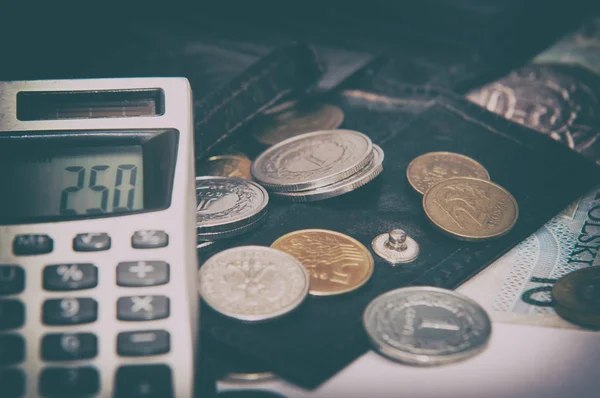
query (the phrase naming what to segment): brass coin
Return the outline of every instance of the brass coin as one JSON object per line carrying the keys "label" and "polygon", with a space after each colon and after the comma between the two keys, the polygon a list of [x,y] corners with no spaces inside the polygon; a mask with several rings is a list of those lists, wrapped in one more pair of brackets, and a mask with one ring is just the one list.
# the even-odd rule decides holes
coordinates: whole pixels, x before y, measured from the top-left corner
{"label": "brass coin", "polygon": [[295,106],[283,111],[265,117],[260,125],[254,134],[254,138],[259,142],[265,145],[270,146],[274,145],[289,138],[302,134],[316,131],[337,129],[342,124],[344,117],[342,110],[336,106],[325,104],[307,106]]}
{"label": "brass coin", "polygon": [[428,190],[423,197],[423,206],[426,214],[432,223],[443,231],[458,239],[465,240],[483,240],[501,236],[509,232],[514,226],[518,217],[518,204],[512,195],[499,185],[488,181],[467,177],[459,177],[441,181]]}
{"label": "brass coin", "polygon": [[252,180],[252,178],[250,170],[252,162],[247,157],[238,155],[219,155],[217,156],[213,156],[207,159],[204,163],[199,166],[198,173],[199,176],[210,176],[233,177],[243,178],[247,180]]}
{"label": "brass coin", "polygon": [[583,313],[569,310],[559,305],[555,305],[554,309],[559,316],[567,321],[577,325],[583,327],[591,329],[600,329],[600,314],[587,313]]}
{"label": "brass coin", "polygon": [[564,276],[556,282],[552,290],[552,295],[558,306],[562,306],[565,310],[583,313],[594,314],[600,318],[600,267],[595,266],[576,270]]}
{"label": "brass coin", "polygon": [[448,152],[430,152],[413,159],[407,168],[407,178],[411,186],[422,195],[430,188],[437,183],[443,180],[455,177],[472,177],[489,181],[490,177],[486,169],[478,162],[466,156],[460,154]]}
{"label": "brass coin", "polygon": [[317,229],[307,229],[289,233],[277,239],[271,247],[290,254],[300,261],[307,269],[311,277],[309,294],[319,296],[335,295],[353,291],[367,282],[373,273],[374,260],[369,251],[356,239],[334,231]]}

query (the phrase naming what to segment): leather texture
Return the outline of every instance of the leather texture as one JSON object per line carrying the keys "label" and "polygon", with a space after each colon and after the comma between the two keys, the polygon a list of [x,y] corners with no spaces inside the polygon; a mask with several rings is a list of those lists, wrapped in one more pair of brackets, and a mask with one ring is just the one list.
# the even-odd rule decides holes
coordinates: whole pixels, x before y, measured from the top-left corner
{"label": "leather texture", "polygon": [[[398,96],[394,97],[360,90],[345,90],[334,102],[343,109],[346,116],[342,127],[366,133],[385,150],[384,171],[378,178],[363,188],[343,196],[316,203],[294,204],[273,198],[269,206],[269,219],[258,230],[228,242],[232,246],[252,244],[268,246],[281,235],[300,229],[321,228],[345,233],[359,240],[368,248],[376,235],[398,227],[405,229],[421,246],[421,254],[413,263],[393,267],[375,255],[375,270],[369,282],[353,293],[329,297],[309,297],[297,311],[282,318],[259,324],[248,324],[227,318],[202,305],[203,345],[219,356],[215,366],[226,366],[223,362],[251,364],[254,359],[258,368],[267,368],[293,383],[309,388],[318,386],[369,348],[362,326],[362,312],[369,302],[381,293],[403,286],[428,285],[452,289],[466,280],[532,233],[576,198],[600,182],[600,171],[594,164],[543,135],[505,120],[456,96],[406,86],[403,92],[397,87]],[[458,241],[440,232],[429,223],[423,212],[420,195],[413,192],[405,177],[406,167],[416,156],[431,151],[451,151],[461,153],[480,161],[488,170],[493,180],[510,191],[519,203],[520,215],[515,228],[503,238],[479,243]]]}

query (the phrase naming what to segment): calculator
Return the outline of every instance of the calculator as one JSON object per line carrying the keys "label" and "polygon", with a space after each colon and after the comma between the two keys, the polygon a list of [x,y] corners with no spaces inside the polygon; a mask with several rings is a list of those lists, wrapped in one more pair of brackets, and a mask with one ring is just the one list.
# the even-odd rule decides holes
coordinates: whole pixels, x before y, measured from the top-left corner
{"label": "calculator", "polygon": [[135,78],[127,79],[102,79],[0,82],[0,397],[193,397],[198,332],[197,259],[196,251],[192,92],[185,78]]}

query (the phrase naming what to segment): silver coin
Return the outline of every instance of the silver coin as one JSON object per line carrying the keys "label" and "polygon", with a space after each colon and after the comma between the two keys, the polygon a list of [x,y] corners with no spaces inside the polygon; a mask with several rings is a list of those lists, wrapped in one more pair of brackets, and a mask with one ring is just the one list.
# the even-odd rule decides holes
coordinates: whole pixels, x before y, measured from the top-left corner
{"label": "silver coin", "polygon": [[223,231],[212,232],[208,232],[204,233],[200,232],[197,235],[197,239],[206,241],[209,240],[216,240],[225,239],[241,235],[249,232],[257,228],[264,223],[269,215],[265,214],[263,216],[256,220],[250,223],[237,228],[232,229]]}
{"label": "silver coin", "polygon": [[372,248],[375,253],[383,259],[393,265],[401,263],[408,263],[413,261],[418,257],[420,250],[418,243],[414,239],[409,236],[402,230],[398,229],[394,229],[388,233],[381,234],[372,240]]}
{"label": "silver coin", "polygon": [[245,321],[261,321],[281,316],[295,309],[301,304],[308,294],[310,283],[310,277],[307,270],[298,260],[284,252],[267,247],[257,246],[243,246],[223,251],[213,256],[202,265],[199,272],[199,293],[206,303],[215,310],[223,315]]}
{"label": "silver coin", "polygon": [[197,205],[196,214],[197,228],[199,233],[211,233],[231,230],[245,226],[262,217],[265,213],[269,198],[267,191],[262,187],[254,182],[239,178],[229,177],[196,177],[196,186]]}
{"label": "silver coin", "polygon": [[381,354],[404,363],[419,365],[438,365],[463,360],[479,352],[487,345],[491,332],[491,322],[485,310],[469,298],[448,290],[431,287],[409,287],[391,291],[376,298],[366,308],[363,315],[363,324],[372,343]]}
{"label": "silver coin", "polygon": [[339,196],[357,189],[365,185],[375,179],[383,170],[384,151],[378,146],[373,144],[373,159],[369,164],[355,174],[343,180],[337,182],[317,189],[294,192],[272,192],[277,196],[289,199],[295,202],[305,202],[322,200]]}
{"label": "silver coin", "polygon": [[372,142],[366,135],[350,130],[325,130],[300,135],[283,141],[263,152],[252,164],[251,171],[254,178],[267,188],[276,191],[296,191],[319,188],[342,180],[354,174],[366,166],[373,158]]}

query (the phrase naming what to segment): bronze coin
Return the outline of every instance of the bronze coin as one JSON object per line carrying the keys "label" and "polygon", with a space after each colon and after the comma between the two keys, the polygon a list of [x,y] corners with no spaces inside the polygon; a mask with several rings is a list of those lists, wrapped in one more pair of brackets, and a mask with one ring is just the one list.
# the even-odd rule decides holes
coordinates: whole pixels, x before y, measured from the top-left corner
{"label": "bronze coin", "polygon": [[252,162],[247,157],[239,155],[219,155],[217,156],[212,156],[199,166],[198,171],[198,176],[210,176],[233,177],[243,178],[247,180],[252,180],[252,178],[250,170]]}
{"label": "bronze coin", "polygon": [[437,183],[443,180],[456,177],[472,177],[489,181],[490,177],[486,169],[478,162],[466,156],[460,154],[448,152],[430,152],[413,159],[407,168],[407,178],[411,186],[418,192],[423,194],[430,188]]}
{"label": "bronze coin", "polygon": [[569,273],[558,280],[552,290],[553,297],[557,304],[566,310],[581,313],[594,314],[600,318],[600,267],[595,267],[582,268]]}
{"label": "bronze coin", "polygon": [[292,137],[306,133],[323,130],[330,130],[337,129],[342,123],[344,118],[344,114],[340,108],[334,105],[322,104],[317,105],[303,106],[295,106],[280,112],[264,117],[263,121],[257,127],[254,137],[257,141],[264,145],[271,146]]}
{"label": "bronze coin", "polygon": [[291,232],[281,237],[274,242],[271,247],[287,253],[299,260],[308,270],[311,278],[309,294],[319,296],[336,295],[352,291],[359,288],[369,280],[373,272],[374,260],[367,248],[354,238],[335,231],[316,229],[309,229]]}
{"label": "bronze coin", "polygon": [[459,177],[441,181],[428,190],[423,197],[423,206],[426,214],[432,223],[443,231],[458,239],[465,240],[483,240],[501,236],[509,232],[514,226],[518,218],[518,204],[512,195],[499,185],[488,181],[467,177]]}

